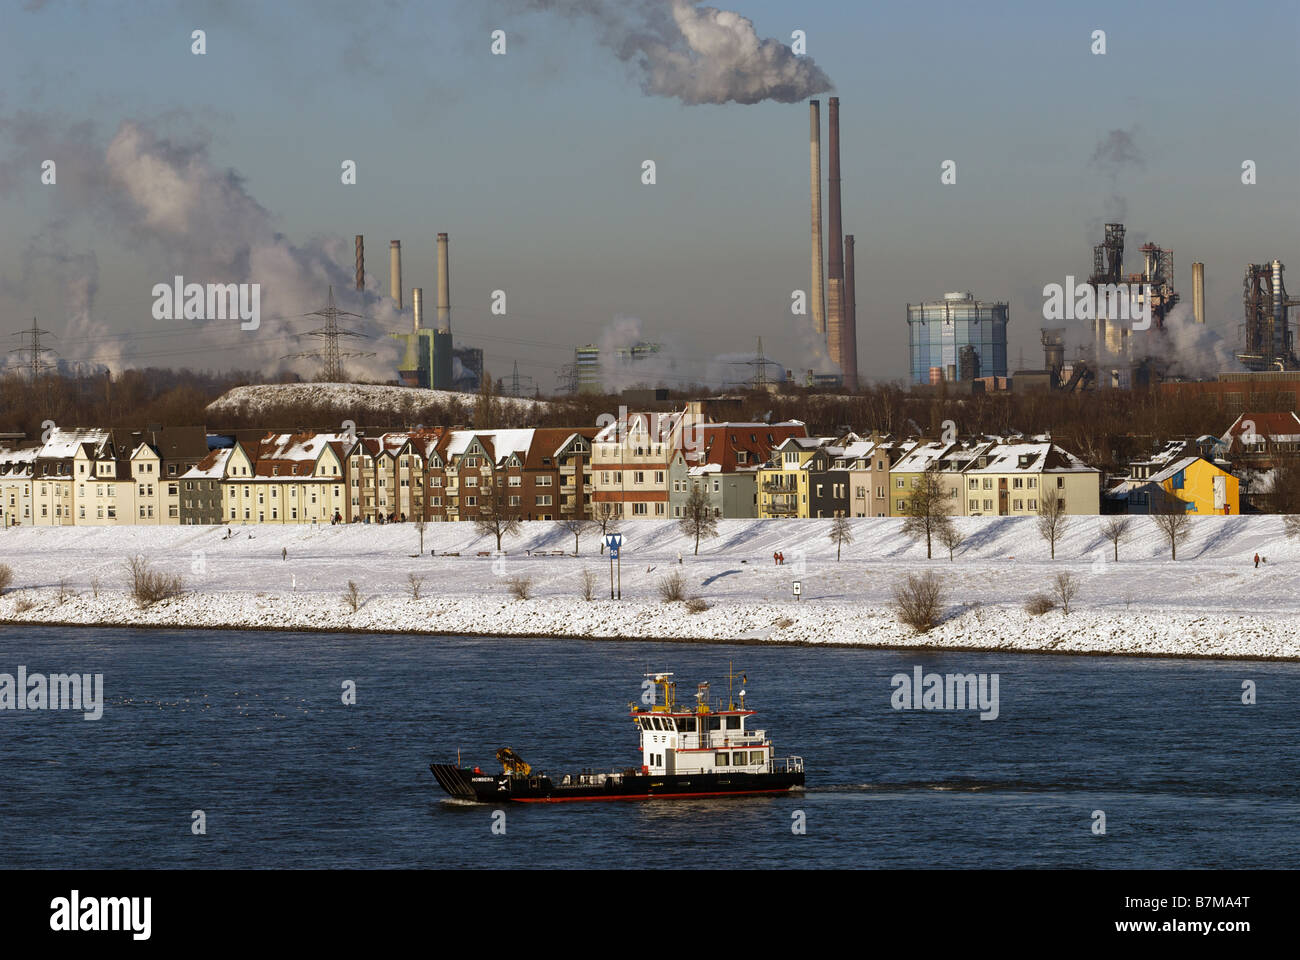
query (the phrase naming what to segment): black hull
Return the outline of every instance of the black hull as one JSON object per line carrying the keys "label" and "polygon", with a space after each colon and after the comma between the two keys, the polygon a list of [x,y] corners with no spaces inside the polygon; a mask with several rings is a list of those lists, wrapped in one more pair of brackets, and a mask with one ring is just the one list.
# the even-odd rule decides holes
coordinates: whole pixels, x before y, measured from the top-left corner
{"label": "black hull", "polygon": [[430,768],[438,782],[449,795],[458,799],[483,803],[592,801],[737,796],[787,793],[804,788],[803,771],[774,773],[722,773],[667,775],[649,775],[633,772],[593,776],[585,775],[572,777],[569,783],[556,783],[546,776],[512,776],[475,773],[473,768],[459,768],[454,765],[433,763]]}

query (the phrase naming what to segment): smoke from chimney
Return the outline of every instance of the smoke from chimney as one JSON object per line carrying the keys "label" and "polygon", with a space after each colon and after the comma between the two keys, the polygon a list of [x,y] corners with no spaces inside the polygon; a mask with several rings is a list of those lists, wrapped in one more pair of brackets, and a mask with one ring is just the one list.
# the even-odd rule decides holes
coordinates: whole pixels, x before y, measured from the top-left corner
{"label": "smoke from chimney", "polygon": [[734,12],[699,6],[692,0],[622,0],[604,5],[588,0],[502,0],[507,11],[546,11],[593,22],[600,32],[601,42],[614,51],[620,60],[638,67],[643,91],[649,95],[674,97],[687,104],[759,103],[768,99],[791,104],[832,88],[828,76],[808,57],[796,55],[789,46],[775,39],[759,39],[750,20]]}

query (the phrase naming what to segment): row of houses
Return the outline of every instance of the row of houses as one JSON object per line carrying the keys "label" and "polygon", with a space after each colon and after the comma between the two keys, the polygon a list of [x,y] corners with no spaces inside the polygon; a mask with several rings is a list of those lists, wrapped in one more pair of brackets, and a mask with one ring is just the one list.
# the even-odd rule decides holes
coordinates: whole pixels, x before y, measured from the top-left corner
{"label": "row of houses", "polygon": [[923,475],[934,474],[949,502],[948,513],[959,516],[1031,516],[1053,498],[1070,514],[1167,509],[1169,504],[1200,514],[1240,512],[1238,483],[1219,454],[1230,438],[1205,438],[1211,446],[1169,445],[1122,477],[1109,479],[1046,437],[979,437],[936,440],[853,434],[811,437],[802,422],[709,422],[698,404],[668,414],[627,413],[591,428],[467,429],[425,428],[366,436],[318,430],[243,436],[209,434],[199,427],[124,431],[100,429],[53,430],[38,444],[0,448],[0,504],[4,525],[205,524],[451,522],[502,516],[523,520],[680,518],[693,491],[701,491],[715,517],[765,519],[906,516]]}

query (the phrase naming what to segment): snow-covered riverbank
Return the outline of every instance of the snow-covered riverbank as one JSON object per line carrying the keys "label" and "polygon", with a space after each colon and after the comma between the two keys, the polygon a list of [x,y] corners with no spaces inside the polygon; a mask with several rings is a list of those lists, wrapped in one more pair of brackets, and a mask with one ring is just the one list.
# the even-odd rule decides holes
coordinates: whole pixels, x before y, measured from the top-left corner
{"label": "snow-covered riverbank", "polygon": [[[236,527],[228,540],[223,527],[21,528],[0,532],[0,561],[14,570],[14,586],[0,600],[0,620],[23,623],[395,632],[931,647],[1073,653],[1300,659],[1300,547],[1286,542],[1279,517],[1194,519],[1193,535],[1173,562],[1149,520],[1137,518],[1117,564],[1095,518],[1075,518],[1051,561],[1031,519],[971,518],[959,521],[969,538],[952,562],[936,544],[936,559],[899,535],[901,521],[889,518],[853,520],[854,539],[837,562],[827,521],[722,521],[717,539],[703,541],[698,558],[671,522],[645,521],[626,524],[621,601],[609,601],[609,565],[594,536],[584,536],[575,558],[573,536],[548,523],[527,524],[521,536],[507,540],[505,557],[477,555],[496,546],[467,524],[429,525],[418,557],[418,534],[410,526]],[[927,567],[944,577],[945,621],[920,637],[898,623],[888,602],[893,585],[906,574]],[[126,595],[125,557],[142,553],[156,569],[183,575],[186,593],[142,611]],[[1070,614],[1028,615],[1022,603],[1061,570],[1071,570],[1082,584]],[[695,614],[657,599],[660,580],[678,570],[685,576],[688,595],[703,598],[710,608]],[[509,586],[516,577],[530,580],[530,599],[516,599]],[[356,583],[363,603],[354,613],[344,599],[349,580]],[[583,571],[596,576],[594,600],[583,600]],[[411,574],[422,579],[420,600],[409,595]],[[1256,551],[1268,559],[1257,570],[1251,561]],[[791,591],[796,578],[804,587],[801,601]],[[777,550],[785,554],[784,567],[772,563]]]}

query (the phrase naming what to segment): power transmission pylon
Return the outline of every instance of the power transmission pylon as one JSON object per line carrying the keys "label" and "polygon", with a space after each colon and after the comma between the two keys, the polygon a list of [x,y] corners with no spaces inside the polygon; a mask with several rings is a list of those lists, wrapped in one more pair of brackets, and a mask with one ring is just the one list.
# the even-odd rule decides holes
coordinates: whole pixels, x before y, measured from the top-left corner
{"label": "power transmission pylon", "polygon": [[755,359],[747,361],[731,361],[735,365],[746,365],[754,368],[755,372],[751,379],[744,381],[741,385],[757,391],[765,391],[770,389],[772,382],[767,375],[767,365],[774,365],[780,370],[780,364],[765,357],[761,337],[757,341],[757,351]]}
{"label": "power transmission pylon", "polygon": [[322,361],[322,375],[325,382],[343,382],[342,359],[349,358],[373,357],[376,353],[340,352],[338,340],[342,337],[366,339],[365,335],[351,330],[340,329],[337,320],[341,317],[357,319],[366,319],[359,315],[337,309],[332,286],[330,284],[326,308],[302,315],[325,318],[325,325],[321,328],[296,335],[316,337],[325,340],[322,350],[281,357],[284,359],[318,359]]}
{"label": "power transmission pylon", "polygon": [[521,397],[521,382],[526,380],[531,387],[533,378],[526,375],[521,377],[518,370],[518,362],[515,360],[511,382],[511,390],[510,395],[516,398]]}
{"label": "power transmission pylon", "polygon": [[50,348],[41,345],[41,336],[54,336],[53,334],[38,327],[35,316],[30,330],[22,331],[12,335],[24,337],[24,345],[9,352],[29,354],[30,359],[19,366],[30,371],[32,384],[36,383],[49,373],[52,366],[43,359],[43,353],[57,353]]}

